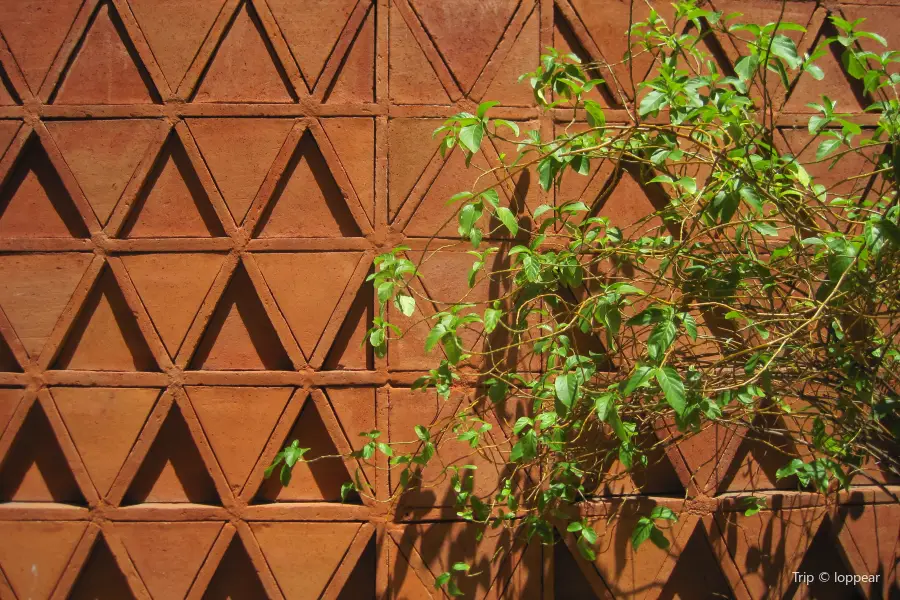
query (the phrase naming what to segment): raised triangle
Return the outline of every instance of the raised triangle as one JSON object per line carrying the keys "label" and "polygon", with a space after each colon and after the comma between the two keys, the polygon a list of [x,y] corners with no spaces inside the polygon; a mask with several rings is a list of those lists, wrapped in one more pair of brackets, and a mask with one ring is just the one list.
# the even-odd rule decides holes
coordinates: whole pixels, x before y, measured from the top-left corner
{"label": "raised triangle", "polygon": [[55,238],[86,238],[89,234],[77,209],[45,150],[36,135],[30,138],[22,150],[0,193],[0,237]]}
{"label": "raised triangle", "polygon": [[338,118],[322,119],[323,127],[338,155],[340,161],[347,173],[351,183],[371,223],[375,222],[374,194],[375,158],[375,124],[372,118]]}
{"label": "raised triangle", "polygon": [[131,211],[131,215],[120,233],[120,237],[137,238],[176,237],[218,237],[226,235],[188,154],[178,136],[173,132],[168,137],[144,183]]}
{"label": "raised triangle", "polygon": [[[578,563],[563,540],[557,540],[553,547],[554,562],[553,566],[554,570],[553,581],[554,598],[558,600],[585,600],[598,599],[596,595]],[[591,564],[588,568],[594,568]]]}
{"label": "raised triangle", "polygon": [[229,209],[236,223],[241,223],[294,123],[292,119],[246,118],[238,119],[230,118],[214,119],[192,119],[188,121],[189,126]]}
{"label": "raised triangle", "polygon": [[332,53],[340,35],[353,11],[357,0],[313,0],[305,2],[299,6],[291,0],[270,0],[269,4],[294,58],[297,62],[307,86],[311,90],[315,87],[326,61]]}
{"label": "raised triangle", "polygon": [[0,539],[5,540],[0,546],[0,566],[18,598],[49,598],[72,555],[87,526],[87,522],[30,521],[0,521]]}
{"label": "raised triangle", "polygon": [[194,318],[223,264],[225,256],[218,254],[196,253],[168,253],[164,254],[126,254],[122,259],[148,313],[171,356],[177,353]]}
{"label": "raised triangle", "polygon": [[237,103],[266,102],[289,103],[293,101],[287,79],[276,59],[258,16],[250,2],[243,2],[227,28],[222,40],[213,55],[199,84],[194,100],[198,102],[232,102]]}
{"label": "raised triangle", "polygon": [[390,220],[394,219],[432,159],[436,155],[440,141],[432,136],[433,131],[441,125],[442,121],[438,119],[412,119],[401,118],[388,120],[388,154],[390,158],[388,207]]}
{"label": "raised triangle", "polygon": [[[0,289],[0,305],[29,355],[35,358],[40,352],[92,260],[92,255],[87,253],[55,253],[51,254],[14,254],[0,256],[0,279],[5,283]],[[29,273],[23,278],[22,273]]]}
{"label": "raised triangle", "polygon": [[51,101],[56,104],[137,104],[154,103],[157,97],[150,79],[140,64],[138,56],[123,24],[112,3],[108,0],[99,5],[80,43],[76,48],[76,54],[70,61]]}
{"label": "raised triangle", "polygon": [[389,86],[391,102],[401,104],[427,104],[450,105],[451,100],[432,66],[399,12],[391,2],[390,34],[391,46],[389,56]]}
{"label": "raised triangle", "polygon": [[447,200],[473,182],[481,174],[481,170],[490,170],[484,153],[477,153],[471,161],[472,169],[466,169],[464,153],[460,149],[451,152],[439,173],[427,190],[405,229],[405,233],[414,237],[430,237],[436,233],[441,236],[458,238],[458,228],[456,220],[451,218],[457,210],[457,206],[447,204]]}
{"label": "raised triangle", "polygon": [[376,580],[377,557],[376,540],[374,535],[372,535],[338,596],[336,600],[376,600],[375,584]]}
{"label": "raised triangle", "polygon": [[127,492],[123,504],[158,503],[186,503],[220,505],[220,499],[214,483],[208,472],[188,426],[178,406],[173,404]]}
{"label": "raised triangle", "polygon": [[15,437],[0,467],[0,502],[51,502],[84,505],[85,500],[59,444],[54,431],[40,403],[34,402]]}
{"label": "raised triangle", "polygon": [[308,130],[303,135],[286,166],[267,208],[263,214],[257,227],[257,235],[262,238],[285,237],[347,237],[360,236],[361,232],[346,204],[345,195],[338,185],[312,133]]}
{"label": "raised triangle", "polygon": [[26,4],[18,2],[0,4],[0,28],[32,92],[37,93],[82,4],[81,0],[31,0]]}
{"label": "raised triangle", "polygon": [[526,83],[517,81],[520,75],[531,71],[538,62],[540,51],[539,37],[540,33],[538,11],[534,10],[527,20],[502,63],[487,91],[484,95],[485,99],[501,101],[503,105],[518,106],[533,106],[534,98],[531,88]]}
{"label": "raised triangle", "polygon": [[372,346],[366,343],[366,336],[374,317],[374,294],[373,285],[366,283],[358,292],[327,354],[323,364],[323,370],[369,370],[374,369],[374,356]]}
{"label": "raised triangle", "polygon": [[[772,433],[769,427],[765,427],[761,436],[756,434],[744,434],[720,485],[720,491],[741,491],[773,489],[797,489],[799,483],[795,476],[781,479],[777,479],[777,470],[784,466],[793,457],[797,457],[797,448],[790,440]],[[773,427],[783,430],[784,426],[783,420],[778,418]]]}
{"label": "raised triangle", "polygon": [[173,90],[177,88],[194,58],[201,44],[211,28],[224,2],[220,0],[131,0],[129,4],[166,79]]}
{"label": "raised triangle", "polygon": [[375,87],[375,42],[376,36],[374,11],[370,10],[356,34],[324,97],[324,101],[337,103],[346,102],[373,102]]}
{"label": "raised triangle", "polygon": [[191,369],[208,370],[293,370],[293,366],[244,267],[239,265],[221,298],[209,322],[191,362]]}
{"label": "raised triangle", "polygon": [[91,388],[57,387],[51,392],[61,416],[84,464],[99,493],[104,496],[108,493],[120,469],[146,421],[160,393],[159,389],[137,388]]}
{"label": "raised triangle", "polygon": [[[321,596],[340,563],[361,526],[359,523],[290,522],[258,522],[251,524],[251,528],[269,565],[278,584],[286,598],[317,598]],[[299,568],[295,557],[285,550],[294,546],[297,540],[302,540],[306,547],[315,549],[316,561],[305,568]]]}
{"label": "raised triangle", "polygon": [[[229,484],[236,494],[242,489],[287,403],[293,388],[275,387],[198,387],[186,388],[199,420]],[[235,428],[234,423],[242,423],[241,428]]]}
{"label": "raised triangle", "polygon": [[115,532],[124,545],[147,589],[153,598],[185,598],[198,572],[223,526],[222,522],[132,522],[116,524]]}
{"label": "raised triangle", "polygon": [[204,600],[246,599],[269,598],[259,578],[258,572],[238,535],[235,535],[223,556],[203,596]]}
{"label": "raised triangle", "polygon": [[[604,216],[610,219],[611,224],[626,230],[636,238],[640,237],[646,231],[664,226],[662,219],[656,216],[646,221],[635,230],[634,225],[657,210],[647,191],[632,175],[627,169],[622,171],[612,191],[597,211],[600,216]],[[586,204],[590,205],[592,198],[583,198]]]}
{"label": "raised triangle", "polygon": [[284,445],[300,439],[302,446],[311,448],[303,457],[308,460],[325,456],[331,457],[313,462],[300,462],[294,466],[289,486],[282,486],[277,473],[262,483],[254,503],[277,502],[328,501],[335,502],[341,501],[341,485],[352,479],[342,460],[337,456],[339,453],[313,399],[308,397],[297,419],[284,441]]}
{"label": "raised triangle", "polygon": [[[823,104],[822,95],[826,96],[837,103],[835,110],[839,112],[846,112],[855,113],[864,111],[868,103],[843,69],[834,45],[828,44],[828,51],[814,63],[824,71],[824,78],[820,81],[815,80],[808,74],[803,72],[795,82],[781,111],[792,113],[818,113],[816,109],[807,106],[808,103]],[[821,34],[826,35],[828,27]],[[819,44],[825,44],[824,40]]]}
{"label": "raised triangle", "polygon": [[116,560],[102,534],[99,534],[86,561],[82,567],[74,585],[67,598],[74,600],[90,600],[109,599],[126,600],[135,598],[126,578]]}
{"label": "raised triangle", "polygon": [[[441,53],[445,58],[464,92],[470,90],[499,42],[519,4],[518,0],[506,0],[494,2],[485,2],[481,0],[460,0],[451,3],[435,2],[428,0],[412,0],[412,5]],[[460,22],[465,22],[465,43],[460,43]]]}
{"label": "raised triangle", "polygon": [[152,140],[158,132],[161,125],[159,121],[147,119],[121,119],[97,120],[49,121],[45,124],[53,136],[67,164],[71,170],[100,223],[105,224]]}
{"label": "raised triangle", "polygon": [[[346,287],[362,256],[361,252],[313,252],[309,253],[258,253],[255,258],[278,305],[299,344],[308,357],[312,355],[340,300],[346,291]],[[329,281],[328,286],[310,286],[309,281]]]}
{"label": "raised triangle", "polygon": [[58,369],[116,371],[158,371],[159,367],[144,338],[136,319],[116,281],[111,269],[105,267],[82,306],[78,316],[70,328],[53,368]]}

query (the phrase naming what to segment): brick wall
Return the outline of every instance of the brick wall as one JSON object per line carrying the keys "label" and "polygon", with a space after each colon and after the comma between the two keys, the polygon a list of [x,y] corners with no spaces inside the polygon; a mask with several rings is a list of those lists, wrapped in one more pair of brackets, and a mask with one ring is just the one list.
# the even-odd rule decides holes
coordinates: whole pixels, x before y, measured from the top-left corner
{"label": "brick wall", "polygon": [[[441,119],[486,98],[502,101],[496,113],[550,135],[567,114],[539,114],[516,77],[536,65],[540,48],[553,45],[593,59],[623,54],[629,3],[612,0],[0,0],[0,540],[0,598],[438,598],[433,578],[475,548],[471,530],[454,521],[444,488],[410,495],[395,512],[367,502],[339,503],[339,487],[356,465],[335,460],[297,468],[289,488],[262,479],[262,471],[285,441],[300,437],[312,456],[358,447],[357,432],[377,428],[396,441],[410,435],[412,425],[453,409],[407,388],[434,359],[423,355],[419,330],[380,360],[360,344],[373,312],[373,291],[363,283],[375,252],[401,241],[418,251],[448,213],[443,201],[471,181],[458,152],[442,160],[430,135]],[[658,459],[646,475],[626,478],[590,509],[604,538],[596,565],[580,559],[571,540],[550,549],[495,534],[481,542],[474,575],[463,586],[469,597],[546,598],[847,597],[851,588],[797,586],[792,571],[880,574],[882,584],[857,588],[858,594],[899,593],[896,572],[900,509],[882,489],[860,486],[835,507],[774,480],[781,458],[731,432],[710,430]],[[809,26],[797,43],[808,51],[827,33],[828,10],[863,17],[900,48],[900,4],[788,2],[785,17]],[[866,106],[833,55],[825,55],[826,85],[802,78],[780,104],[785,148],[805,123],[805,104],[825,92],[847,111]],[[668,553],[646,544],[636,558],[626,543],[635,512],[657,502],[680,508],[686,491],[700,497],[679,522]],[[471,259],[462,247],[448,250],[431,263],[423,285],[450,300],[462,288]],[[626,176],[599,211],[619,222],[652,211],[652,196]],[[753,487],[770,490],[772,510],[745,518],[729,495]],[[714,0],[718,10],[743,11],[763,22],[777,19],[779,2]],[[559,199],[591,198],[607,181],[603,172],[564,183]],[[520,205],[552,201],[526,178],[506,191]],[[383,465],[363,472],[383,497],[395,486]],[[606,528],[602,516],[622,509],[622,519]],[[733,62],[736,50],[725,44],[718,57]],[[625,111],[611,106],[608,120],[625,120]],[[497,422],[495,442],[505,444],[504,425]],[[508,149],[491,147],[486,160]]]}

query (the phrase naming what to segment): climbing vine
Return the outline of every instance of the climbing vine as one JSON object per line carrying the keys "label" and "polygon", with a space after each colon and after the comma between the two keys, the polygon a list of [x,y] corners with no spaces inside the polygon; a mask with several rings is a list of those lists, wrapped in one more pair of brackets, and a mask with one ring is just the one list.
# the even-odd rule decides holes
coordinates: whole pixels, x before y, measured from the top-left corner
{"label": "climbing vine", "polygon": [[[483,102],[473,113],[458,113],[437,129],[441,153],[462,152],[473,175],[448,202],[456,211],[421,251],[401,246],[376,257],[372,276],[379,309],[367,338],[378,355],[414,328],[427,327],[424,349],[434,357],[434,368],[413,387],[437,396],[451,408],[440,420],[415,426],[415,443],[392,443],[373,430],[353,457],[375,466],[386,460],[397,491],[378,502],[397,502],[407,490],[451,483],[459,516],[480,528],[509,528],[550,545],[556,529],[574,534],[581,554],[594,560],[597,533],[576,508],[626,472],[647,469],[656,457],[712,427],[737,431],[784,453],[777,477],[829,496],[856,483],[879,483],[874,471],[899,473],[900,236],[897,184],[900,173],[900,52],[866,50],[887,45],[884,39],[832,14],[835,36],[821,40],[812,55],[800,55],[791,34],[804,28],[788,22],[752,24],[739,14],[724,15],[681,0],[669,22],[651,8],[647,21],[633,23],[624,67],[653,63],[648,75],[634,89],[617,78],[617,64],[582,63],[577,56],[548,49],[533,72],[521,76],[541,110],[564,109],[571,118],[552,139],[491,114],[497,102]],[[776,103],[800,78],[824,78],[817,61],[832,51],[869,100],[865,115],[852,115],[827,96],[810,105],[805,144],[816,158],[805,166],[777,140]],[[467,287],[490,286],[489,300],[429,298],[419,280],[424,264],[439,256],[438,232],[453,221],[472,258]],[[598,211],[621,178],[632,178],[662,201],[654,213],[630,224]],[[473,455],[500,467],[499,485],[488,493],[476,492],[477,467],[440,461],[442,444],[466,444]],[[666,531],[680,515],[659,505],[639,518],[630,538],[635,551],[647,541],[664,548],[669,544]],[[589,200],[567,198],[561,183],[599,171],[610,173],[610,183]],[[558,201],[541,204],[509,194],[526,171]],[[280,452],[268,474],[278,467],[285,483],[306,450],[300,439]],[[717,60],[711,48],[726,39],[742,51],[733,68]],[[436,579],[452,595],[460,595],[457,578],[469,574],[464,562]],[[594,92],[601,88],[629,119],[611,122]],[[375,497],[374,490],[358,474],[342,490]],[[748,516],[765,507],[765,497],[749,492],[743,500]],[[514,152],[487,155],[487,146],[515,148]],[[847,177],[839,165],[864,164]]]}

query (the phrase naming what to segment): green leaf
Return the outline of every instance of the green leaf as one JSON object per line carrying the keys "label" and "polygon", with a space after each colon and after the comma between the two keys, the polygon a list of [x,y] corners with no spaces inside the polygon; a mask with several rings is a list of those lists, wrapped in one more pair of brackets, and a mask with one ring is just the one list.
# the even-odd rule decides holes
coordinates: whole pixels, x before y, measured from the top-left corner
{"label": "green leaf", "polygon": [[651,532],[656,527],[651,520],[645,517],[641,517],[636,524],[632,532],[631,540],[633,550],[636,551],[646,540],[650,538]]}
{"label": "green leaf", "polygon": [[556,395],[560,402],[567,408],[571,408],[577,395],[578,382],[573,374],[558,375],[555,381],[555,387]]}
{"label": "green leaf", "polygon": [[585,100],[584,107],[587,114],[587,121],[591,128],[597,128],[604,127],[606,123],[605,113],[598,103],[592,100]]}
{"label": "green leaf", "polygon": [[518,419],[515,423],[513,429],[513,434],[518,435],[528,427],[532,427],[534,423],[533,420],[528,417],[523,416]]}
{"label": "green leaf", "polygon": [[415,433],[419,439],[426,442],[430,440],[430,433],[427,428],[421,425],[416,425],[414,428]]}
{"label": "green leaf", "polygon": [[613,394],[607,393],[606,394],[602,394],[596,397],[594,401],[594,407],[598,417],[601,422],[605,422],[609,419],[610,411],[615,408],[615,398]]}
{"label": "green leaf", "polygon": [[460,128],[459,136],[459,142],[465,149],[472,153],[478,152],[482,141],[484,131],[482,123],[477,123]]}
{"label": "green leaf", "polygon": [[656,369],[655,374],[656,379],[663,391],[666,401],[678,415],[682,415],[686,407],[685,396],[685,388],[681,377],[675,369],[669,366],[665,366]]}
{"label": "green leaf", "polygon": [[503,119],[495,119],[494,122],[496,128],[503,126],[507,127],[514,132],[514,135],[518,137],[520,134],[520,130],[518,124],[514,122]]}
{"label": "green leaf", "polygon": [[670,521],[677,521],[678,519],[677,515],[669,508],[665,506],[658,505],[651,511],[650,518],[653,520],[662,519]]}
{"label": "green leaf", "polygon": [[655,115],[662,108],[668,104],[668,98],[661,92],[656,90],[652,90],[641,100],[639,107],[639,115],[643,117],[649,114]]}
{"label": "green leaf", "polygon": [[500,207],[495,211],[501,221],[513,237],[514,237],[518,234],[519,228],[516,218],[512,211],[506,207]]}
{"label": "green leaf", "polygon": [[816,153],[816,158],[819,162],[824,159],[841,145],[841,139],[830,138],[821,142]]}
{"label": "green leaf", "polygon": [[488,110],[494,106],[501,104],[499,101],[487,101],[480,103],[476,110],[476,115],[479,119],[483,119]]}
{"label": "green leaf", "polygon": [[771,53],[776,56],[783,59],[787,63],[790,68],[795,69],[799,67],[802,62],[798,54],[796,46],[792,39],[784,35],[779,34],[773,37],[771,43]]}
{"label": "green leaf", "polygon": [[391,457],[394,455],[393,449],[388,445],[384,443],[380,442],[376,444],[379,451],[386,456]]}
{"label": "green leaf", "polygon": [[686,333],[693,341],[697,340],[698,331],[696,322],[692,315],[685,313],[682,317],[682,321],[685,328]]}
{"label": "green leaf", "polygon": [[496,328],[502,314],[501,310],[490,308],[486,308],[484,314],[484,319],[483,317],[485,331],[489,333],[493,332]]}
{"label": "green leaf", "polygon": [[622,393],[622,395],[626,397],[633,393],[636,389],[648,381],[653,374],[654,368],[649,366],[644,365],[636,368],[634,373],[628,381]]}
{"label": "green leaf", "polygon": [[443,324],[443,323],[438,322],[431,330],[426,338],[425,347],[426,352],[431,352],[438,342],[448,333],[447,329]]}
{"label": "green leaf", "polygon": [[567,527],[567,531],[571,533],[577,532],[582,530],[583,525],[579,522],[572,522],[574,523],[570,523]]}
{"label": "green leaf", "polygon": [[412,296],[406,295],[397,295],[395,298],[396,305],[403,315],[410,318],[414,312],[416,304],[415,300]]}
{"label": "green leaf", "polygon": [[471,231],[479,215],[475,208],[475,205],[470,203],[464,206],[460,212],[458,217],[459,223],[458,231],[461,237],[469,237]]}
{"label": "green leaf", "polygon": [[522,460],[526,461],[532,459],[537,456],[537,436],[532,428],[524,436],[520,437],[518,441],[513,448],[510,454],[510,461],[515,462]]}
{"label": "green leaf", "polygon": [[739,76],[742,81],[748,81],[753,78],[759,65],[759,57],[753,53],[740,59],[735,65],[735,73]]}
{"label": "green leaf", "polygon": [[675,339],[677,334],[677,328],[675,324],[672,320],[666,320],[657,324],[653,329],[648,339],[647,346],[648,355],[651,359],[656,360],[660,359]]}

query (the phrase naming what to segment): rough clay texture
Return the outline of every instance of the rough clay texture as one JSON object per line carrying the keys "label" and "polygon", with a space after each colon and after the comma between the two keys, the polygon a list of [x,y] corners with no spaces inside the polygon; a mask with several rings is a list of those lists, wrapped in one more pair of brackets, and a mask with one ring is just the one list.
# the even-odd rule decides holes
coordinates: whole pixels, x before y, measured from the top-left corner
{"label": "rough clay texture", "polygon": [[[476,547],[471,530],[455,520],[447,486],[410,493],[395,512],[362,500],[340,504],[340,485],[357,466],[337,460],[298,467],[289,488],[263,478],[263,470],[285,441],[300,437],[312,457],[360,447],[358,432],[379,428],[394,440],[409,439],[412,426],[455,409],[407,388],[435,358],[423,355],[421,326],[380,361],[359,344],[373,315],[373,291],[363,283],[375,253],[401,241],[417,252],[448,213],[443,201],[472,180],[456,152],[442,161],[430,134],[441,119],[487,98],[502,101],[495,113],[551,135],[570,115],[538,112],[516,77],[536,64],[540,48],[553,45],[588,58],[620,58],[630,2],[620,0],[0,0],[0,488],[0,598],[439,598],[433,579]],[[858,487],[831,507],[773,476],[781,460],[771,447],[742,440],[741,432],[711,429],[600,492],[606,498],[583,508],[602,536],[596,565],[581,559],[570,536],[550,550],[494,531],[486,536],[462,589],[471,598],[699,598],[884,597],[896,595],[900,509],[877,487]],[[866,105],[830,54],[822,60],[828,88],[802,77],[779,103],[784,145],[802,155],[805,104],[824,92],[849,111]],[[831,33],[825,20],[829,11],[870,18],[869,25],[899,43],[900,4],[862,0],[852,3],[787,2],[786,17],[808,25],[807,34],[791,32],[804,51]],[[636,557],[626,541],[635,518],[656,503],[681,509],[686,490],[696,498],[677,525],[668,552],[646,544]],[[557,199],[546,196],[525,176],[504,191],[519,211],[542,202],[595,198],[611,174],[566,179]],[[461,296],[470,259],[461,246],[438,254],[421,283],[445,301]],[[660,197],[624,174],[599,212],[621,225],[645,214]],[[880,574],[876,586],[797,585],[793,571]],[[769,491],[771,510],[745,518],[733,497],[752,485]],[[776,20],[779,2],[715,0],[718,10],[750,12],[758,20]],[[488,415],[497,447],[505,449],[516,406]],[[362,471],[383,498],[397,485],[385,462]],[[449,444],[443,460],[490,465]],[[486,467],[478,471],[477,489],[488,492],[496,481]],[[475,163],[489,163],[511,148],[488,147]],[[722,63],[736,60],[737,49],[717,46]],[[626,112],[612,105],[607,118],[622,121]],[[621,508],[622,517],[608,526],[604,516]],[[611,97],[601,86],[594,96],[608,106]]]}

